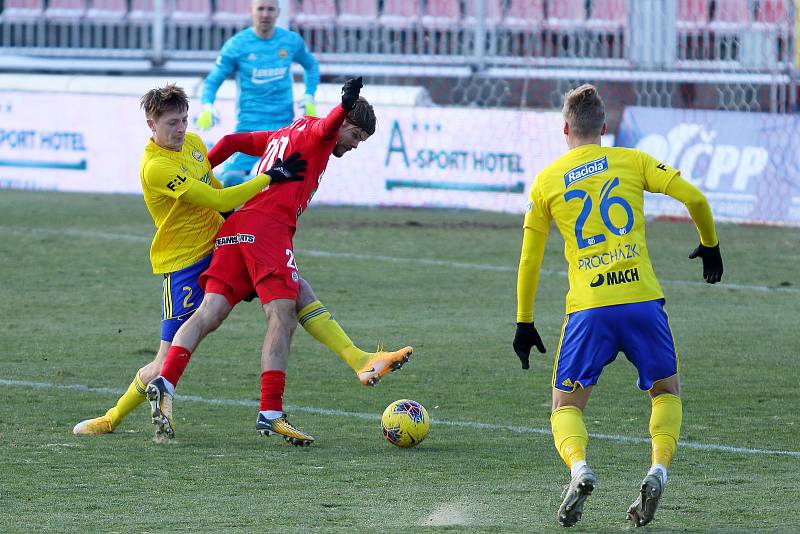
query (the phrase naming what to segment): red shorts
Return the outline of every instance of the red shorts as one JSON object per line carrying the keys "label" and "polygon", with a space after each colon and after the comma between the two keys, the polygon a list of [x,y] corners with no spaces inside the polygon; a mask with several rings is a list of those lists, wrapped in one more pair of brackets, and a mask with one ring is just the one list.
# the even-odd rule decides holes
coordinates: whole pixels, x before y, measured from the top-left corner
{"label": "red shorts", "polygon": [[243,300],[256,291],[262,304],[278,299],[296,300],[299,288],[299,276],[295,262],[292,241],[293,229],[281,224],[263,220],[264,215],[254,211],[233,213],[224,223],[217,236],[212,262],[209,267],[199,278],[199,285],[207,293],[223,294],[232,306]]}

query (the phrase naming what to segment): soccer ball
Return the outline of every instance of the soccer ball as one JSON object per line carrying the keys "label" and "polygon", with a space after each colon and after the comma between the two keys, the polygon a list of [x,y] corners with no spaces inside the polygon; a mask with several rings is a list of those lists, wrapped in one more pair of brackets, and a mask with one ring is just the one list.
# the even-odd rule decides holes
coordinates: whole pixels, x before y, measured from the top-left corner
{"label": "soccer ball", "polygon": [[402,448],[414,447],[427,437],[430,427],[430,420],[426,409],[418,402],[406,399],[402,399],[393,402],[386,408],[382,415],[381,422],[383,434],[386,440],[395,445]]}

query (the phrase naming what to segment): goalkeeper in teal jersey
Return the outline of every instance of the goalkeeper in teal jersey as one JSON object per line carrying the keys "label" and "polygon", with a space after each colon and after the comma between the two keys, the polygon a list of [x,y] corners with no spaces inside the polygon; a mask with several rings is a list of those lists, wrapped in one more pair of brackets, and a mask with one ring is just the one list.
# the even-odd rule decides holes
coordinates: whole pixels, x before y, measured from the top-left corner
{"label": "goalkeeper in teal jersey", "polygon": [[585,501],[598,483],[586,460],[588,435],[582,414],[605,366],[622,352],[638,371],[638,387],[649,394],[651,401],[650,433],[653,463],[626,515],[633,526],[641,527],[653,520],[667,479],[667,471],[677,447],[682,419],[678,355],[664,308],[664,296],[651,264],[646,243],[643,191],[665,194],[684,203],[698,231],[700,243],[688,258],[702,258],[704,279],[711,284],[721,281],[723,266],[711,211],[703,194],[681,176],[678,170],[658,161],[640,150],[600,147],[600,138],[606,131],[604,103],[593,86],[585,84],[567,93],[563,107],[564,133],[570,150],[536,175],[525,219],[517,285],[517,331],[512,345],[523,366],[527,370],[532,346],[544,353],[546,349],[534,325],[534,300],[548,232],[553,221],[564,241],[564,256],[568,264],[569,288],[566,299],[566,316],[557,348],[552,378],[552,402],[551,425],[555,446],[572,475],[557,516],[560,524],[569,528],[581,519]]}
{"label": "goalkeeper in teal jersey", "polygon": [[[214,124],[215,114],[213,106],[218,89],[226,78],[235,73],[238,88],[236,132],[245,132],[277,130],[291,123],[294,118],[291,66],[293,62],[299,63],[305,70],[305,96],[302,102],[304,115],[317,116],[313,100],[319,81],[319,69],[317,61],[307,49],[302,37],[293,32],[275,26],[280,12],[278,0],[252,0],[251,7],[253,25],[237,33],[224,44],[214,68],[205,79],[201,98],[204,110],[197,118],[197,127],[202,130],[208,129]],[[258,157],[237,153],[228,162],[220,176],[225,186],[236,185],[244,181]]]}

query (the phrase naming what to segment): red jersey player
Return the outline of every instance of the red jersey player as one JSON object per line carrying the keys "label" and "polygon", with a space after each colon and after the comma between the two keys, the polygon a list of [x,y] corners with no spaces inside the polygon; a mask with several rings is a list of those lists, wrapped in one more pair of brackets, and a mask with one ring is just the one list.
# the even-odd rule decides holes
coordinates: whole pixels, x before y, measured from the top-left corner
{"label": "red jersey player", "polygon": [[[174,388],[187,365],[191,354],[206,335],[217,328],[236,304],[256,290],[267,318],[268,328],[262,351],[261,399],[256,428],[263,435],[277,433],[294,445],[309,445],[315,438],[293,427],[283,413],[282,401],[291,336],[296,326],[295,308],[300,278],[295,263],[292,242],[298,216],[304,211],[317,188],[331,154],[340,157],[374,133],[376,120],[372,107],[359,95],[362,85],[361,78],[347,80],[342,89],[342,105],[336,107],[323,119],[305,117],[278,131],[234,134],[227,136],[211,151],[210,160],[217,163],[235,151],[263,155],[258,168],[267,168],[285,153],[298,151],[307,162],[306,178],[301,182],[292,182],[287,191],[267,187],[226,220],[218,235],[211,267],[200,277],[207,293],[197,312],[178,331],[158,377],[147,386],[147,393],[158,440],[169,439],[174,435],[172,424],[172,400]],[[374,381],[405,363],[412,352],[408,349],[389,354],[393,358],[373,359],[364,371]]]}

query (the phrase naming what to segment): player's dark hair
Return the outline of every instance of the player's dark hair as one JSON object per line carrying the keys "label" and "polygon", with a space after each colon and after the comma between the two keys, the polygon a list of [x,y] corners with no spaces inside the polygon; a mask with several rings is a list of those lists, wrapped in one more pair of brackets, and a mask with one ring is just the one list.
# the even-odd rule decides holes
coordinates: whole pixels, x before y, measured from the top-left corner
{"label": "player's dark hair", "polygon": [[189,105],[187,96],[184,90],[173,83],[167,85],[162,88],[155,88],[149,91],[142,97],[140,106],[144,111],[147,117],[156,121],[166,112],[175,110],[183,112],[188,110]]}
{"label": "player's dark hair", "polygon": [[562,114],[570,129],[576,136],[581,138],[599,135],[605,120],[604,104],[595,87],[589,84],[585,84],[569,91],[565,94]]}
{"label": "player's dark hair", "polygon": [[346,121],[365,131],[368,135],[373,135],[376,129],[376,125],[377,119],[373,108],[364,97],[359,97],[355,104],[355,107],[349,111],[346,117]]}

